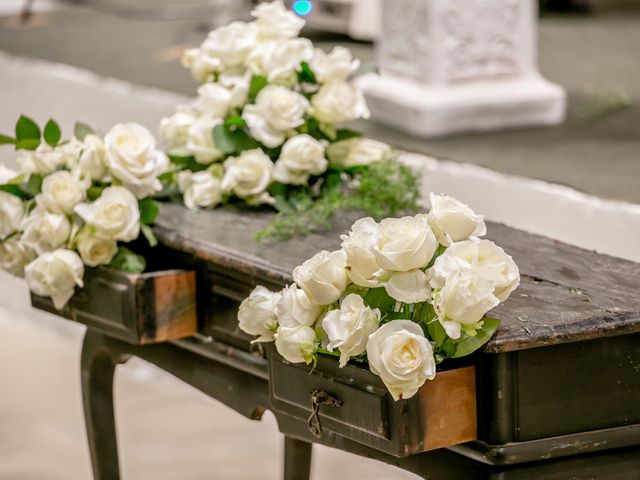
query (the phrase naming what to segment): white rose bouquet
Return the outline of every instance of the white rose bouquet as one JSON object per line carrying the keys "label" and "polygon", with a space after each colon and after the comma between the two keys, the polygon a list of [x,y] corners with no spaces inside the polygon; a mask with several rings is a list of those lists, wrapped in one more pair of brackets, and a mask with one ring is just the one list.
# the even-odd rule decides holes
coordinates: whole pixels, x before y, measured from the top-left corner
{"label": "white rose bouquet", "polygon": [[339,208],[357,208],[379,218],[415,209],[419,190],[415,176],[408,168],[397,163],[390,145],[360,137],[359,133],[338,126],[346,122],[368,118],[369,114],[363,94],[348,78],[360,67],[347,48],[337,47],[328,53],[314,47],[310,40],[297,36],[306,22],[285,7],[282,1],[258,4],[252,13],[253,22],[235,22],[212,31],[199,47],[184,51],[182,62],[200,84],[197,98],[189,105],[179,107],[175,114],[162,120],[158,133],[174,168],[162,179],[175,185],[189,208],[213,207],[230,202],[270,206],[279,212],[271,226],[259,234],[259,238],[285,238],[330,226],[334,212]]}
{"label": "white rose bouquet", "polygon": [[83,286],[84,266],[94,267],[104,265],[130,272],[142,272],[145,268],[145,258],[133,252],[130,243],[136,240],[141,232],[152,247],[157,243],[149,224],[153,222],[158,211],[158,203],[150,197],[163,187],[158,177],[169,168],[166,154],[156,149],[154,137],[142,126],[132,123],[115,125],[103,139],[84,124],[76,124],[74,138],[62,142],[60,128],[53,119],[42,129],[32,120],[22,115],[15,126],[15,137],[0,134],[0,144],[12,144],[18,152],[19,173],[3,167],[0,182],[0,267],[13,275],[24,276],[34,294],[50,297],[56,309],[62,309],[72,296],[76,286]]}
{"label": "white rose bouquet", "polygon": [[482,217],[453,197],[431,194],[431,212],[409,217],[385,219],[378,223],[369,217],[355,222],[348,233],[342,236],[342,249],[333,252],[321,251],[293,270],[294,283],[277,294],[258,286],[241,304],[238,315],[240,328],[250,335],[258,335],[257,342],[275,341],[276,350],[291,363],[315,363],[318,354],[338,355],[341,368],[350,361],[368,364],[370,370],[381,378],[395,400],[408,398],[414,395],[426,381],[435,378],[437,365],[446,359],[465,356],[475,351],[490,339],[500,322],[485,316],[490,310],[506,300],[519,284],[519,270],[512,258],[493,242],[481,238],[487,231]]}

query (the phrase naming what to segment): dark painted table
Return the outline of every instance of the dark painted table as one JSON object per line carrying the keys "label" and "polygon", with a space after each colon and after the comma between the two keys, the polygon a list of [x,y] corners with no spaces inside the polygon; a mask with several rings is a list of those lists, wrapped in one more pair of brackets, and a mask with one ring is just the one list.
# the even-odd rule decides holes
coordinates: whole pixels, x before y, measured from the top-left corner
{"label": "dark painted table", "polygon": [[[308,479],[312,443],[319,443],[393,464],[430,479],[640,479],[640,265],[598,254],[496,224],[488,224],[489,236],[513,256],[521,270],[522,284],[509,300],[490,314],[503,321],[495,337],[471,359],[477,371],[478,441],[398,458],[329,431],[315,439],[304,422],[284,412],[274,412],[286,440],[285,479]],[[237,329],[237,305],[257,283],[276,289],[291,281],[292,268],[321,249],[338,248],[338,234],[351,223],[348,217],[331,233],[264,245],[253,240],[256,231],[268,222],[269,214],[225,209],[191,212],[178,205],[166,204],[154,229],[165,249],[164,257],[197,270],[199,336],[155,345],[136,346],[89,328],[84,341],[82,359],[84,407],[96,480],[119,479],[112,393],[114,367],[134,355],[153,363],[247,417],[257,419],[271,407],[268,390],[269,372],[264,354],[250,345],[250,339]]]}

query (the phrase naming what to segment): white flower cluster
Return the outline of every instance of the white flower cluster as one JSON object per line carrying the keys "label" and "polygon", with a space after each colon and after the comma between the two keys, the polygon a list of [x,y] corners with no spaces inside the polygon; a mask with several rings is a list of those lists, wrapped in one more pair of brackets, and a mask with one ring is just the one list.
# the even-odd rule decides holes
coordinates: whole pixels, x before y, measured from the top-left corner
{"label": "white flower cluster", "polygon": [[427,379],[434,379],[436,372],[436,354],[447,356],[429,332],[437,324],[452,348],[462,339],[475,336],[487,312],[506,299],[519,283],[519,270],[511,257],[491,241],[478,238],[487,233],[483,217],[474,213],[468,206],[451,197],[431,194],[431,212],[410,217],[386,219],[378,223],[370,218],[357,220],[348,234],[342,236],[342,249],[332,252],[322,251],[293,270],[294,283],[277,294],[258,286],[241,304],[238,315],[240,328],[248,334],[260,336],[256,341],[275,341],[277,351],[290,362],[311,362],[319,348],[330,352],[339,350],[341,368],[352,358],[366,353],[371,371],[381,377],[394,399],[408,398],[414,395]]}
{"label": "white flower cluster", "polygon": [[[254,22],[235,22],[212,31],[200,47],[186,50],[181,61],[202,85],[197,89],[198,97],[188,106],[180,107],[175,114],[162,120],[159,131],[164,147],[170,154],[184,157],[191,156],[197,164],[214,168],[188,168],[181,171],[177,184],[188,207],[214,207],[233,194],[251,204],[274,203],[267,190],[273,181],[290,185],[307,185],[310,177],[322,175],[326,171],[330,161],[341,168],[365,165],[391,156],[390,146],[367,139],[355,138],[337,141],[330,140],[336,124],[370,116],[363,95],[347,78],[359,68],[359,61],[354,59],[348,49],[337,46],[329,54],[315,47],[308,39],[298,37],[305,21],[284,7],[283,1],[260,3],[252,12]],[[254,147],[231,152],[215,138],[214,129],[227,126],[244,133],[254,142]],[[309,131],[310,120],[316,123],[315,129],[327,133],[324,138]],[[299,77],[304,74],[308,76],[303,82]]]}
{"label": "white flower cluster", "polygon": [[[74,138],[67,142],[52,146],[43,143],[34,150],[21,150],[18,159],[20,172],[14,172],[2,166],[0,185],[20,190],[21,186],[34,180],[41,180],[37,194],[22,198],[8,189],[0,190],[0,268],[18,276],[24,276],[34,294],[51,297],[56,309],[61,309],[73,294],[75,286],[81,286],[85,267],[109,264],[118,251],[118,241],[127,242],[137,239],[140,231],[140,213],[138,200],[160,190],[161,186],[158,176],[168,169],[168,160],[164,153],[156,149],[153,136],[143,127],[137,124],[120,124],[113,127],[104,139],[94,134],[88,134],[81,140]],[[93,201],[89,200],[89,188],[98,188],[99,196]]]}

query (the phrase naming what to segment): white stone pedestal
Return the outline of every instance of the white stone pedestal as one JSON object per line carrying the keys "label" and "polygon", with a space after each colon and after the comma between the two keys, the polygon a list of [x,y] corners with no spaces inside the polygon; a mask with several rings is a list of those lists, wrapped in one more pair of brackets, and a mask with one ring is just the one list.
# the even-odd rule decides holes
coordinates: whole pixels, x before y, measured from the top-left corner
{"label": "white stone pedestal", "polygon": [[383,30],[377,50],[381,74],[368,74],[357,79],[367,97],[373,120],[425,137],[442,136],[461,132],[498,130],[516,127],[559,124],[564,120],[566,96],[562,88],[543,79],[538,72],[535,57],[537,0],[383,0]]}

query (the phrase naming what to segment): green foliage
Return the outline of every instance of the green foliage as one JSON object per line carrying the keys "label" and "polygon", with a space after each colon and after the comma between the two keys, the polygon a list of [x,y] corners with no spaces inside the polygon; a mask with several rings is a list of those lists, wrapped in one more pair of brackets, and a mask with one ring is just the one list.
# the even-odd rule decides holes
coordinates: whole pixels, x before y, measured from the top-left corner
{"label": "green foliage", "polygon": [[348,207],[360,210],[367,213],[377,219],[394,216],[401,212],[415,213],[418,209],[419,185],[418,176],[408,167],[392,160],[373,163],[359,176],[359,186],[347,203]]}
{"label": "green foliage", "polygon": [[143,273],[146,267],[146,262],[143,256],[136,254],[126,247],[120,246],[117,253],[108,266],[114,269],[130,273]]}
{"label": "green foliage", "polygon": [[157,246],[158,242],[153,231],[149,225],[145,224],[141,224],[141,231],[143,235],[146,239],[149,244],[150,247],[154,247]]}
{"label": "green foliage", "polygon": [[26,200],[30,198],[29,194],[28,194],[21,189],[20,186],[13,184],[4,184],[0,186],[0,190],[16,196],[24,200]]}
{"label": "green foliage", "polygon": [[213,132],[213,139],[216,146],[219,150],[228,155],[237,155],[243,151],[257,148],[261,145],[247,133],[245,129],[241,128],[227,126],[225,123],[214,127]]}
{"label": "green foliage", "polygon": [[363,298],[365,304],[371,308],[378,308],[381,312],[388,311],[392,310],[397,302],[388,295],[384,287],[370,289]]}
{"label": "green foliage", "polygon": [[500,320],[485,317],[481,328],[477,330],[475,335],[473,336],[463,333],[461,339],[454,342],[456,349],[454,354],[450,355],[451,358],[459,358],[471,354],[485,344],[494,334],[500,323]]}
{"label": "green foliage", "polygon": [[36,123],[31,119],[23,115],[18,120],[15,126],[16,149],[35,150],[40,144],[41,134],[40,129]]}
{"label": "green foliage", "polygon": [[153,223],[159,212],[159,202],[150,197],[147,197],[139,201],[140,218],[141,224],[148,225]]}
{"label": "green foliage", "polygon": [[307,62],[301,62],[300,69],[298,73],[298,79],[299,83],[317,84],[317,80],[314,73]]}
{"label": "green foliage", "polygon": [[0,134],[0,145],[7,144],[15,144],[16,142],[15,138],[2,134]]}
{"label": "green foliage", "polygon": [[89,126],[88,125],[81,122],[76,122],[74,126],[74,133],[75,137],[82,141],[89,134],[95,134],[95,131]]}
{"label": "green foliage", "polygon": [[251,79],[249,88],[248,99],[248,103],[254,103],[255,99],[258,94],[268,83],[266,77],[262,76],[253,76]]}
{"label": "green foliage", "polygon": [[21,186],[22,190],[28,194],[32,197],[36,197],[35,196],[42,191],[41,190],[43,179],[42,175],[38,174],[31,174],[27,182]]}
{"label": "green foliage", "polygon": [[45,126],[43,134],[46,143],[52,147],[55,147],[60,142],[61,136],[61,131],[59,125],[52,119],[50,119]]}
{"label": "green foliage", "polygon": [[353,130],[345,128],[341,128],[343,129],[337,129],[336,132],[336,141],[346,140],[348,139],[361,137],[362,135],[360,132]]}
{"label": "green foliage", "polygon": [[278,212],[270,225],[258,233],[256,237],[258,241],[271,240],[285,240],[297,235],[306,235],[312,232],[330,229],[336,212],[343,208],[360,210],[378,219],[396,215],[401,212],[411,213],[417,211],[417,201],[419,194],[419,183],[414,173],[407,167],[393,160],[374,163],[357,171],[358,186],[354,189],[345,189],[341,177],[344,173],[337,170],[328,170],[324,177],[320,196],[314,195],[310,187],[294,187],[277,184],[272,185],[270,192],[276,200],[276,208]]}
{"label": "green foliage", "polygon": [[101,195],[103,191],[106,187],[106,185],[97,183],[92,184],[87,191],[87,196],[88,200],[93,201],[97,200]]}

